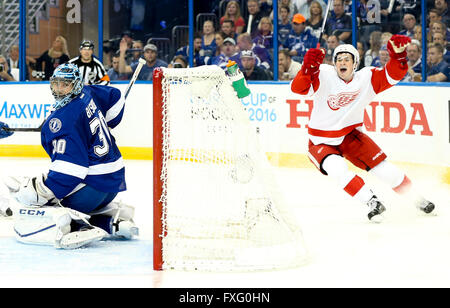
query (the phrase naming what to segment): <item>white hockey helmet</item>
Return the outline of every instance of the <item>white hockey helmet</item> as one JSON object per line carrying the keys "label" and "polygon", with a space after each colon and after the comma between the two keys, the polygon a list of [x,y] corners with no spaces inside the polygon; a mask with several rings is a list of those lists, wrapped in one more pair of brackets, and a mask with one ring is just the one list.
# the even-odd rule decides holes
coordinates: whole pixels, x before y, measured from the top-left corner
{"label": "white hockey helmet", "polygon": [[339,53],[350,53],[353,57],[354,64],[353,67],[353,71],[354,73],[357,69],[359,65],[360,59],[359,53],[355,47],[353,45],[349,44],[343,44],[338,46],[334,49],[333,58],[333,65],[336,65],[336,58]]}

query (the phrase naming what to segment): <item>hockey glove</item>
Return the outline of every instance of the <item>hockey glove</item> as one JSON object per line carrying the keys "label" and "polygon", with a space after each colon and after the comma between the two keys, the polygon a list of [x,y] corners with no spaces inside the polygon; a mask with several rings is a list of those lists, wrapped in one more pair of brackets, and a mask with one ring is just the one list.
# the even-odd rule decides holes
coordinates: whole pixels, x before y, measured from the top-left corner
{"label": "hockey glove", "polygon": [[7,131],[6,129],[10,127],[5,123],[0,121],[0,139],[5,138],[12,135],[14,133],[11,131]]}
{"label": "hockey glove", "polygon": [[387,44],[387,47],[390,57],[397,60],[401,62],[406,62],[407,60],[407,54],[406,49],[409,44],[410,44],[411,40],[412,39],[408,37],[403,35],[393,35]]}
{"label": "hockey glove", "polygon": [[46,177],[43,173],[42,175],[33,178],[27,177],[22,178],[14,177],[7,177],[5,180],[5,184],[9,190],[12,197],[16,199],[20,204],[27,206],[42,206],[52,202],[56,199],[53,193],[44,183]]}
{"label": "hockey glove", "polygon": [[325,55],[325,51],[323,49],[313,48],[309,49],[305,55],[303,60],[303,64],[301,70],[304,76],[305,75],[309,75],[312,77],[316,75],[319,71],[319,67],[322,63],[324,59]]}

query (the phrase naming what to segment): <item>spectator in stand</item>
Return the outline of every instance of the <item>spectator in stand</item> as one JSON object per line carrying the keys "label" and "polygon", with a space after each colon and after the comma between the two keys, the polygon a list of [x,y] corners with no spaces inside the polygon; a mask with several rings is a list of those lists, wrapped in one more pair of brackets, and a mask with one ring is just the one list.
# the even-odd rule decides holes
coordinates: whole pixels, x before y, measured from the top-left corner
{"label": "spectator in stand", "polygon": [[388,41],[390,40],[393,35],[392,33],[388,32],[383,32],[381,36],[381,46],[387,45]]}
{"label": "spectator in stand", "polygon": [[[19,46],[17,45],[12,45],[9,50],[9,53],[7,59],[8,65],[11,71],[11,74],[15,80],[15,81],[19,81],[20,79],[19,62]],[[29,77],[30,61],[35,62],[35,59],[29,56],[26,56],[26,65],[25,70],[26,68],[25,79],[29,81]]]}
{"label": "spectator in stand", "polygon": [[220,19],[221,26],[225,19],[226,20],[232,20],[234,23],[234,29],[237,34],[239,34],[243,32],[245,26],[245,22],[242,16],[241,17],[240,7],[238,1],[232,0],[227,3],[225,13]]}
{"label": "spectator in stand", "polygon": [[428,26],[430,26],[430,24],[437,21],[441,22],[442,21],[442,17],[443,16],[439,15],[439,11],[435,8],[431,8],[428,12],[428,16],[427,21]]}
{"label": "spectator in stand", "polygon": [[128,50],[131,51],[130,63],[127,64],[130,64],[136,62],[137,62],[142,55],[143,53],[143,46],[144,48],[143,42],[139,40],[136,40],[132,42],[132,48]]}
{"label": "spectator in stand", "polygon": [[243,72],[246,79],[247,80],[267,80],[271,79],[271,76],[268,71],[261,67],[255,65],[256,63],[256,57],[254,53],[250,50],[243,50],[240,54],[240,58],[242,62]]}
{"label": "spectator in stand", "polygon": [[450,32],[446,27],[446,25],[442,22],[432,22],[434,23],[430,23],[430,28],[428,32],[429,38],[428,36],[428,41],[430,42],[434,33],[437,32],[439,32],[445,35],[447,41],[449,41],[450,39]]}
{"label": "spectator in stand", "polygon": [[[334,49],[341,43],[336,35],[330,35],[327,40],[325,44],[326,48],[326,56],[327,56],[332,60],[332,56],[334,52]],[[330,63],[331,65],[333,64],[332,61]]]}
{"label": "spectator in stand", "polygon": [[414,28],[416,25],[416,19],[414,15],[409,13],[405,13],[403,17],[403,21],[402,19],[404,29],[399,32],[398,34],[407,36],[411,38],[415,37],[414,36]]}
{"label": "spectator in stand", "polygon": [[232,38],[228,37],[224,39],[221,49],[221,52],[219,56],[213,58],[211,62],[211,64],[216,65],[224,69],[226,68],[226,64],[227,64],[229,59],[230,60],[234,61],[238,64],[238,58],[239,54],[237,51],[236,45],[236,41]]}
{"label": "spectator in stand", "polygon": [[289,50],[285,49],[283,49],[279,51],[278,60],[279,58],[279,80],[290,80],[294,79],[297,74],[301,69],[301,65],[299,62],[293,61],[289,53]]}
{"label": "spectator in stand", "polygon": [[119,53],[115,53],[112,57],[112,67],[107,71],[108,77],[109,75],[110,80],[127,80],[130,78],[129,74],[123,74],[119,72],[119,61],[120,55]]}
{"label": "spectator in stand", "polygon": [[346,14],[351,15],[352,11],[352,0],[344,0],[344,10]]}
{"label": "spectator in stand", "polygon": [[15,80],[12,75],[8,63],[6,59],[7,58],[2,55],[0,55],[0,82],[3,81],[15,81]]}
{"label": "spectator in stand", "polygon": [[186,68],[188,67],[188,63],[185,57],[181,55],[178,55],[174,57],[171,62],[168,66],[168,68]]}
{"label": "spectator in stand", "polygon": [[319,38],[322,25],[323,21],[323,9],[320,3],[314,0],[312,0],[310,5],[309,16],[310,16],[306,21],[306,26],[310,28],[313,34],[318,38]]}
{"label": "spectator in stand", "polygon": [[132,31],[126,30],[124,31],[123,31],[121,35],[121,39],[124,39],[127,43],[127,45],[129,49],[132,48],[133,42],[133,36],[131,32]]}
{"label": "spectator in stand", "polygon": [[262,11],[265,17],[266,16],[270,16],[270,14],[272,11],[272,4],[273,0],[258,0],[259,2],[260,11]]}
{"label": "spectator in stand", "polygon": [[421,45],[420,41],[413,39],[409,45],[407,47],[406,52],[407,50],[408,66],[408,71],[402,81],[404,82],[419,81],[421,80]]}
{"label": "spectator in stand", "polygon": [[[286,18],[287,21],[290,21],[292,18],[294,14],[294,11],[295,7],[292,1],[290,0],[278,0],[278,7],[279,11],[278,15],[279,19],[279,24],[281,20],[281,8],[283,7],[287,7],[288,16]],[[273,20],[273,9],[272,11],[269,16],[270,16],[271,20]]]}
{"label": "spectator in stand", "polygon": [[19,67],[19,46],[17,45],[13,45],[10,47],[9,54],[9,55],[7,59],[8,64],[11,69],[16,68],[18,69]]}
{"label": "spectator in stand", "polygon": [[236,40],[238,35],[235,30],[234,26],[234,22],[231,20],[224,20],[221,25],[221,32],[225,34],[227,36],[225,37],[230,37]]}
{"label": "spectator in stand", "polygon": [[319,39],[312,34],[310,29],[306,29],[306,20],[304,16],[300,14],[295,14],[292,21],[293,28],[284,46],[282,47],[289,49],[291,55],[295,61],[302,62],[304,54],[311,48],[315,48]]}
{"label": "spectator in stand", "polygon": [[421,25],[417,25],[414,27],[413,34],[414,32],[413,37],[412,39],[419,40],[417,41],[422,41],[422,29]]}
{"label": "spectator in stand", "polygon": [[371,66],[378,67],[384,67],[389,60],[390,58],[388,50],[386,45],[384,45],[380,48],[378,57],[375,57],[372,62],[371,65]]}
{"label": "spectator in stand", "polygon": [[377,15],[373,12],[379,8],[380,3],[368,0],[361,0],[357,2],[357,14],[359,18],[359,37],[361,41],[367,49],[370,34],[374,31],[381,31],[382,29],[380,24],[381,20],[381,13],[379,16],[380,20],[376,20]]}
{"label": "spectator in stand", "polygon": [[17,45],[12,45],[9,50],[9,54],[6,60],[7,60],[9,68],[13,77],[15,81],[19,81],[20,78],[19,73],[19,46]]}
{"label": "spectator in stand", "polygon": [[339,43],[341,43],[336,35],[330,35],[327,40],[327,49],[330,50],[334,51],[335,48],[341,44]]}
{"label": "spectator in stand", "polygon": [[81,77],[85,85],[93,85],[97,84],[102,85],[107,85],[110,83],[110,79],[101,61],[93,55],[94,49],[94,45],[92,41],[88,40],[83,40],[80,45],[79,50],[79,56],[75,57],[67,62],[77,66],[80,72]]}
{"label": "spectator in stand", "polygon": [[70,60],[67,45],[66,39],[62,36],[57,36],[53,42],[51,48],[43,53],[40,57],[34,60],[30,58],[30,62],[34,65],[36,71],[41,72],[43,71],[44,73],[42,80],[49,80],[53,73],[56,67]]}
{"label": "spectator in stand", "polygon": [[294,7],[293,12],[294,15],[298,13],[299,13],[299,9],[301,6],[302,5],[307,1],[305,0],[293,0],[291,1]]}
{"label": "spectator in stand", "polygon": [[448,0],[434,0],[434,7],[441,18],[441,22],[442,22],[448,26],[450,18],[448,8]]}
{"label": "spectator in stand", "polygon": [[[249,33],[243,33],[238,36],[237,44],[239,48],[239,51],[248,50],[252,50],[256,57],[256,65],[261,66],[265,69],[270,69],[272,66],[272,57],[267,49],[259,45],[254,44]],[[237,62],[240,67],[243,66],[239,59]]]}
{"label": "spectator in stand", "polygon": [[334,65],[333,61],[333,57],[332,54],[331,54],[327,52],[325,55],[323,63],[326,64],[330,65]]}
{"label": "spectator in stand", "polygon": [[290,13],[291,12],[289,6],[284,5],[280,7],[279,12],[278,34],[278,44],[282,46],[286,41],[288,37],[288,36],[292,29]]}
{"label": "spectator in stand", "polygon": [[202,37],[201,50],[203,50],[203,56],[206,57],[212,57],[216,51],[215,32],[214,24],[212,20],[205,20],[203,24],[203,33]]}
{"label": "spectator in stand", "polygon": [[443,59],[444,49],[442,45],[435,43],[430,46],[428,50],[428,55],[430,62],[430,66],[427,70],[427,82],[442,82],[450,80],[450,68],[448,63]]}
{"label": "spectator in stand", "polygon": [[445,61],[448,63],[450,63],[450,52],[447,47],[447,42],[444,35],[442,33],[438,32],[437,32],[433,34],[432,38],[432,42],[433,44],[437,43],[443,46],[444,48],[444,52],[443,56]]}
{"label": "spectator in stand", "polygon": [[371,66],[372,63],[374,59],[375,58],[379,56],[379,51],[382,45],[381,39],[382,35],[383,34],[379,31],[375,31],[370,34],[369,42],[370,48],[365,53],[363,59],[365,60],[360,62],[364,62],[364,66]]}
{"label": "spectator in stand", "polygon": [[244,32],[249,33],[252,37],[253,38],[256,36],[259,23],[262,17],[268,16],[269,15],[260,10],[260,5],[258,0],[248,0],[247,2],[248,16],[246,20],[245,21],[246,27]]}
{"label": "spectator in stand", "polygon": [[322,0],[306,0],[299,8],[298,13],[302,14],[306,19],[309,19],[311,16],[311,6],[313,2],[317,2],[321,7],[323,13],[326,9],[326,3]]}
{"label": "spectator in stand", "polygon": [[[126,55],[125,55],[127,63],[129,66],[134,60],[135,62],[133,51],[133,36],[131,32],[132,31],[126,30],[121,33],[121,38],[119,39],[124,39],[127,43],[128,48],[127,49]],[[107,59],[107,57],[106,56],[103,60],[105,61],[105,64],[109,63],[109,61],[113,61],[111,59]],[[143,45],[142,43],[141,47],[141,51],[142,51]]]}
{"label": "spectator in stand", "polygon": [[[194,56],[193,63],[194,67],[198,66],[205,65],[205,61],[209,61],[212,57],[216,56],[214,55],[210,57],[206,57],[201,54],[201,45],[202,39],[200,34],[196,33],[194,36],[193,44],[194,50]],[[184,57],[184,60],[185,58],[188,64],[189,62],[189,44],[182,47],[181,47],[176,51],[174,56],[178,56],[180,55]]]}
{"label": "spectator in stand", "polygon": [[258,33],[253,39],[253,43],[257,45],[262,46],[268,50],[272,50],[273,48],[273,26],[271,21],[269,17],[262,17],[258,26]]}
{"label": "spectator in stand", "polygon": [[[359,58],[361,59],[365,58],[364,57],[365,50],[362,42],[358,41],[357,44],[357,50],[359,54]],[[364,68],[364,61],[359,60],[359,65],[357,69],[358,70]]]}
{"label": "spectator in stand", "polygon": [[[225,39],[226,38],[227,38],[226,34],[221,31],[220,32],[216,32],[215,38],[217,47],[216,50],[216,52],[214,56],[219,56],[221,52],[221,48],[223,43]],[[205,64],[207,64],[206,62]]]}
{"label": "spectator in stand", "polygon": [[347,44],[351,44],[351,39],[352,20],[350,16],[345,14],[344,4],[344,0],[333,0],[333,10],[327,21],[325,30],[323,36],[325,40],[329,35],[334,34],[338,36],[339,40]]}
{"label": "spectator in stand", "polygon": [[[142,68],[136,80],[152,80],[153,76],[153,70],[157,67],[166,67],[169,65],[164,61],[157,58],[157,47],[152,44],[148,44],[144,46],[144,52],[143,56],[146,61],[146,63]],[[120,43],[120,47],[119,68],[119,72],[127,74],[133,74],[137,67],[139,63],[134,63],[130,65],[126,65],[125,54],[128,48],[126,40],[122,39]]]}

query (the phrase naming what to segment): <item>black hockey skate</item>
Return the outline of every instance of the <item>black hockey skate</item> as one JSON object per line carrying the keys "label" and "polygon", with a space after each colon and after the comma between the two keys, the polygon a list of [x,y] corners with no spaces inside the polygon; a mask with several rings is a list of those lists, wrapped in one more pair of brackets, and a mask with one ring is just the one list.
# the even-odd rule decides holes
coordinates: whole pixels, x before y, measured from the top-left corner
{"label": "black hockey skate", "polygon": [[420,210],[427,214],[431,213],[435,208],[435,205],[431,202],[427,200],[422,198],[416,203],[416,207]]}
{"label": "black hockey skate", "polygon": [[369,205],[369,210],[368,217],[370,221],[379,222],[384,218],[379,214],[382,214],[386,209],[384,206],[374,194],[371,199],[367,202],[368,207]]}

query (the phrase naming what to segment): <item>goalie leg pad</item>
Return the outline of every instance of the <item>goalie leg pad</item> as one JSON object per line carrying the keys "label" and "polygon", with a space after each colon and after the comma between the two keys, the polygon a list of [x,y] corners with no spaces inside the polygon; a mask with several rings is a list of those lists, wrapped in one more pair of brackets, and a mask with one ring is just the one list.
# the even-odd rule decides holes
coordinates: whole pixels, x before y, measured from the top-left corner
{"label": "goalie leg pad", "polygon": [[[14,230],[16,234],[16,238],[19,242],[31,244],[46,245],[54,245],[55,239],[58,236],[62,237],[62,235],[70,232],[70,216],[65,217],[67,213],[66,213],[65,209],[56,207],[47,207],[21,207],[16,210],[14,217]],[[64,225],[69,226],[69,228],[65,227]]]}
{"label": "goalie leg pad", "polygon": [[139,228],[135,224],[133,220],[134,214],[134,207],[130,205],[125,204],[121,202],[111,202],[106,206],[94,212],[90,213],[91,217],[90,221],[93,225],[98,226],[107,231],[111,236],[129,239],[139,235]]}
{"label": "goalie leg pad", "polygon": [[[71,209],[51,206],[45,207],[38,208],[28,207],[22,207],[17,210],[14,216],[14,228],[16,235],[16,239],[20,242],[29,244],[46,245],[54,246],[55,248],[72,249],[81,247],[102,239],[106,234],[105,230],[91,226],[86,222],[89,216]],[[85,229],[81,228],[79,231],[71,232],[71,224],[74,220],[86,224]]]}

